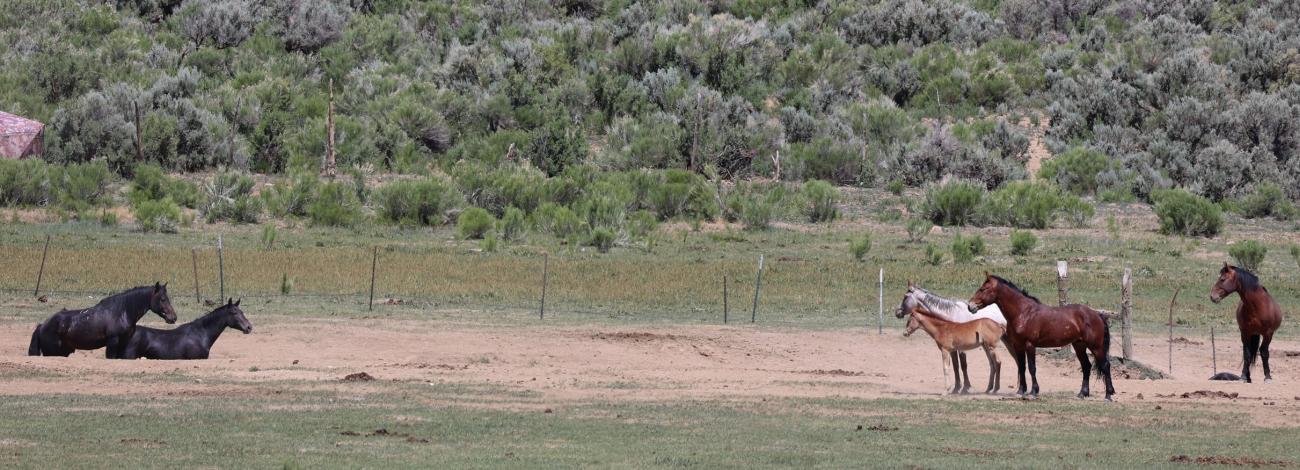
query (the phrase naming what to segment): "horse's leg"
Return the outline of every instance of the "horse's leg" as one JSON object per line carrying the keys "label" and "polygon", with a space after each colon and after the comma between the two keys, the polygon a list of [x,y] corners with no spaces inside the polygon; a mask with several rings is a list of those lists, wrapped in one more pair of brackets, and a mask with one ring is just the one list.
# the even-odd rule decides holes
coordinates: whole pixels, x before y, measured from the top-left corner
{"label": "horse's leg", "polygon": [[1105,347],[1093,351],[1093,355],[1099,371],[1103,378],[1106,389],[1105,401],[1111,401],[1115,392],[1113,386],[1110,363],[1107,350]]}
{"label": "horse's leg", "polygon": [[1017,374],[1018,382],[1016,395],[1023,397],[1027,393],[1026,372],[1026,358],[1024,350],[1011,350],[1012,354],[1017,366]]}
{"label": "horse's leg", "polygon": [[1242,369],[1241,380],[1248,383],[1250,382],[1249,377],[1250,355],[1250,335],[1243,332],[1241,335],[1242,349],[1243,356],[1242,357]]}
{"label": "horse's leg", "polygon": [[967,370],[967,356],[965,352],[959,352],[961,371],[964,378],[964,384],[961,390],[961,394],[968,394],[971,386],[971,382]]}
{"label": "horse's leg", "polygon": [[950,358],[954,372],[955,384],[953,388],[950,392],[950,394],[956,394],[960,391],[962,384],[962,379],[959,368],[960,360],[957,350],[953,350],[949,352]]}
{"label": "horse's leg", "polygon": [[1092,367],[1087,356],[1087,349],[1081,341],[1073,345],[1078,360],[1082,369],[1082,385],[1077,397],[1081,399],[1090,396],[1090,374]]}
{"label": "horse's leg", "polygon": [[1039,385],[1036,378],[1036,348],[1032,345],[1025,348],[1026,362],[1027,362],[1028,370],[1032,383],[1032,387],[1029,394],[1030,398],[1037,398],[1039,391]]}
{"label": "horse's leg", "polygon": [[1271,371],[1269,365],[1269,351],[1268,349],[1272,339],[1272,333],[1264,333],[1262,344],[1259,349],[1259,355],[1262,361],[1262,365],[1265,376],[1265,383],[1271,383]]}
{"label": "horse's leg", "polygon": [[1000,377],[1000,364],[994,351],[994,345],[984,344],[982,348],[986,354],[989,364],[990,370],[989,383],[985,393],[988,394],[995,393],[998,389]]}
{"label": "horse's leg", "polygon": [[1250,370],[1253,366],[1259,351],[1261,339],[1260,335],[1250,335],[1247,339],[1247,344],[1246,353],[1247,355],[1244,368],[1243,379],[1246,383],[1251,383]]}

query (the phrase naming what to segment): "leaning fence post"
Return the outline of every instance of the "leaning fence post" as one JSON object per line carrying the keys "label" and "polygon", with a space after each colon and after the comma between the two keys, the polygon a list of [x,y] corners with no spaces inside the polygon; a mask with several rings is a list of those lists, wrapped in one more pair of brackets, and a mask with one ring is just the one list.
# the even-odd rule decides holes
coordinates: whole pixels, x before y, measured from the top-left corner
{"label": "leaning fence post", "polygon": [[878,335],[883,335],[883,268],[881,268],[879,272],[878,283],[878,330]]}
{"label": "leaning fence post", "polygon": [[543,273],[542,280],[542,287],[539,311],[539,319],[544,319],[545,303],[548,278],[548,273],[549,257],[548,253],[544,253]]}
{"label": "leaning fence post", "polygon": [[729,308],[728,301],[728,287],[727,276],[724,274],[722,279],[723,283],[724,316],[723,318],[724,324],[728,323],[728,313]]}
{"label": "leaning fence post", "polygon": [[373,304],[375,288],[375,283],[377,264],[378,246],[374,247],[372,259],[372,270],[370,282],[369,301],[368,309],[373,312]]}
{"label": "leaning fence post", "polygon": [[216,245],[219,264],[219,294],[218,299],[225,299],[224,290],[224,269],[223,246],[223,241],[222,234],[218,233],[217,246]]}
{"label": "leaning fence post", "polygon": [[201,298],[199,289],[199,285],[197,277],[197,256],[196,249],[192,248],[191,252],[192,254],[192,261],[193,275],[194,287],[196,298],[196,304],[201,304]]}
{"label": "leaning fence post", "polygon": [[751,314],[751,323],[756,323],[756,314],[761,286],[761,281],[764,264],[764,255],[760,254],[758,269],[756,277],[756,282]]}
{"label": "leaning fence post", "polygon": [[1133,356],[1131,331],[1132,299],[1132,290],[1131,269],[1127,268],[1124,271],[1122,281],[1121,325],[1122,345],[1122,353],[1125,360],[1131,360]]}
{"label": "leaning fence post", "polygon": [[40,266],[38,273],[38,277],[34,291],[33,297],[38,297],[40,288],[43,278],[43,273],[46,262],[51,236],[47,234]]}
{"label": "leaning fence post", "polygon": [[1058,297],[1059,305],[1063,306],[1067,304],[1068,300],[1068,290],[1067,286],[1068,274],[1068,263],[1064,260],[1058,260],[1057,265],[1057,271]]}
{"label": "leaning fence post", "polygon": [[1217,351],[1215,343],[1215,330],[1213,324],[1210,329],[1211,338],[1212,359],[1213,369],[1214,375],[1217,375]]}
{"label": "leaning fence post", "polygon": [[1182,287],[1180,286],[1176,288],[1170,303],[1168,322],[1168,370],[1170,375],[1172,375],[1172,352],[1173,346],[1172,337],[1174,324],[1173,319],[1173,312],[1177,297]]}

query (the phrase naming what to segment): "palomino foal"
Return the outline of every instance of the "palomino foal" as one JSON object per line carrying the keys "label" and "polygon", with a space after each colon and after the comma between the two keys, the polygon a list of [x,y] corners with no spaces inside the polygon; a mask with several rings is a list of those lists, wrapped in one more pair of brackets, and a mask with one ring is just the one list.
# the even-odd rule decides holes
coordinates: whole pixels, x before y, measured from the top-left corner
{"label": "palomino foal", "polygon": [[[989,318],[978,318],[969,322],[957,323],[938,318],[923,308],[915,307],[910,310],[910,318],[905,336],[909,336],[918,328],[923,329],[929,334],[941,351],[946,352],[952,363],[956,382],[951,393],[969,393],[971,382],[968,374],[964,351],[982,347],[988,358],[990,367],[989,383],[985,393],[996,393],[1000,387],[1000,362],[994,350],[1005,332],[1004,327]],[[960,373],[956,373],[960,362]],[[962,376],[966,376],[964,386]]]}

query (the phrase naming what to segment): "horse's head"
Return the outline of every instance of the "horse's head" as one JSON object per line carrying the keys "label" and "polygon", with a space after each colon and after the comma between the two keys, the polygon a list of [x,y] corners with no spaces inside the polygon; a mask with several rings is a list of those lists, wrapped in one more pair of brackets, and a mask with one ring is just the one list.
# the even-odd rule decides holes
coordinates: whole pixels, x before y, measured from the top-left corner
{"label": "horse's head", "polygon": [[1229,265],[1225,262],[1223,266],[1220,270],[1220,275],[1217,281],[1212,287],[1210,293],[1210,300],[1215,303],[1219,302],[1224,298],[1237,291],[1239,287],[1238,276],[1238,268]]}
{"label": "horse's head", "polygon": [[244,313],[239,307],[242,299],[236,301],[228,298],[228,302],[224,308],[228,310],[226,316],[227,322],[226,327],[238,329],[245,334],[251,333],[253,329],[251,323],[246,317]]}
{"label": "horse's head", "polygon": [[167,287],[165,283],[155,283],[150,300],[150,310],[159,315],[167,324],[174,324],[177,320],[177,315],[171,303],[167,291]]}
{"label": "horse's head", "polygon": [[921,328],[921,324],[917,318],[918,313],[911,312],[906,328],[906,330],[902,336],[908,337],[917,330]]}
{"label": "horse's head", "polygon": [[997,295],[998,280],[986,271],[986,279],[971,299],[967,303],[968,309],[971,313],[975,313],[979,310],[991,304],[996,303]]}
{"label": "horse's head", "polygon": [[900,319],[904,317],[912,307],[916,306],[919,302],[915,297],[921,292],[914,284],[912,280],[909,280],[907,290],[899,306],[895,310],[895,316]]}

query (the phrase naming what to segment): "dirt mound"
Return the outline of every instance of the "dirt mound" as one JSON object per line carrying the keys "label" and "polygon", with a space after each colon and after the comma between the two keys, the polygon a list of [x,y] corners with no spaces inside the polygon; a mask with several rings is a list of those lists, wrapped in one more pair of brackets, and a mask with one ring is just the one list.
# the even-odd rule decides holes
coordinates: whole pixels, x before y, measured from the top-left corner
{"label": "dirt mound", "polygon": [[1248,457],[1231,457],[1215,455],[1216,456],[1199,456],[1193,457],[1185,455],[1178,455],[1169,457],[1169,462],[1182,463],[1192,463],[1204,465],[1215,465],[1248,466],[1257,468],[1264,467],[1289,467],[1291,462],[1279,460],[1267,460]]}
{"label": "dirt mound", "polygon": [[357,373],[349,374],[342,379],[343,382],[355,382],[372,381],[376,379],[369,374],[365,372],[359,372]]}
{"label": "dirt mound", "polygon": [[814,370],[801,371],[801,373],[816,375],[843,376],[864,376],[865,372],[855,371],[851,371],[840,369],[827,370],[819,369]]}
{"label": "dirt mound", "polygon": [[430,439],[414,437],[406,433],[394,432],[389,431],[385,428],[379,428],[372,432],[362,433],[354,431],[344,431],[340,433],[340,435],[357,437],[387,437],[402,438],[410,443],[429,443]]}
{"label": "dirt mound", "polygon": [[1193,392],[1185,392],[1180,395],[1174,394],[1161,395],[1157,394],[1157,398],[1173,398],[1178,397],[1186,399],[1199,398],[1214,398],[1235,399],[1239,397],[1238,392],[1233,392],[1229,393],[1221,391],[1198,390]]}
{"label": "dirt mound", "polygon": [[593,339],[611,341],[645,342],[666,341],[674,341],[684,339],[683,337],[671,334],[660,334],[644,332],[615,332],[613,333],[598,333],[590,336]]}

